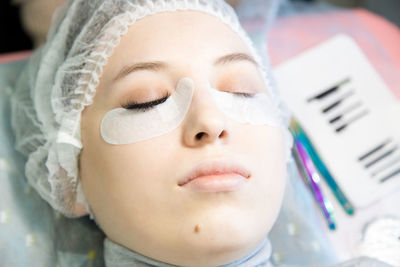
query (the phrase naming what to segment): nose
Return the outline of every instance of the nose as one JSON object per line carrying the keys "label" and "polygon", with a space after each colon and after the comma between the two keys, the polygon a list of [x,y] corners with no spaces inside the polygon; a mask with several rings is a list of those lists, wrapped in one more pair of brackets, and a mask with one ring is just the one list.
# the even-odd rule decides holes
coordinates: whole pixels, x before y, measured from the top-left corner
{"label": "nose", "polygon": [[225,115],[218,108],[213,100],[209,91],[205,89],[203,90],[195,90],[190,108],[185,120],[183,130],[184,143],[190,147],[197,147],[215,143],[225,144],[228,141],[230,133],[228,121]]}

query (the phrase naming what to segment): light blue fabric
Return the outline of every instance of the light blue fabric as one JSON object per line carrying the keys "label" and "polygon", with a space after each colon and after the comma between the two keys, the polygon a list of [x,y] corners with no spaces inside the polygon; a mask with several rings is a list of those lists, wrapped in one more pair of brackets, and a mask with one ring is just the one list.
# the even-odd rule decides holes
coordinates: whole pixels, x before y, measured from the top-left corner
{"label": "light blue fabric", "polygon": [[275,267],[282,266],[289,267],[300,266],[315,267],[326,266],[330,266],[338,263],[338,259],[332,249],[323,230],[325,222],[318,216],[316,206],[311,194],[299,174],[293,161],[288,168],[289,174],[283,204],[277,220],[270,233],[270,238],[273,250],[271,260]]}
{"label": "light blue fabric", "polygon": [[0,266],[14,266],[51,267],[58,266],[62,267],[81,266],[104,266],[103,259],[103,234],[97,228],[93,222],[87,218],[72,220],[55,213],[51,207],[29,186],[25,179],[24,170],[25,158],[14,150],[14,138],[12,134],[10,123],[10,112],[9,93],[14,82],[26,62],[17,62],[0,65]]}

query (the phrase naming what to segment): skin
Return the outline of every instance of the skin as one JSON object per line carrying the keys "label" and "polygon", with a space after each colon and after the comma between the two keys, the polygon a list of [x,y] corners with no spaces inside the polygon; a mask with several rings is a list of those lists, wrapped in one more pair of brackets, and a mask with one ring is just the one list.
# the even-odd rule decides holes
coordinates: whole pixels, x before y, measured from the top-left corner
{"label": "skin", "polygon": [[[83,111],[81,125],[83,148],[80,159],[80,175],[84,192],[99,225],[111,240],[148,257],[179,266],[215,266],[231,262],[244,256],[251,251],[263,240],[275,221],[282,201],[286,175],[283,136],[279,128],[265,125],[261,126],[239,123],[229,119],[210,101],[208,85],[223,91],[255,93],[269,92],[255,64],[245,60],[237,60],[214,66],[216,58],[233,53],[250,53],[245,44],[236,33],[215,17],[196,11],[160,13],[146,17],[136,22],[122,38],[104,69],[93,103]],[[173,92],[177,82],[183,77],[190,77],[195,82],[195,89],[190,108],[182,124],[170,133],[144,141],[126,145],[110,145],[103,140],[100,134],[100,124],[103,117],[109,110],[120,107],[132,100],[143,102],[153,101]],[[211,193],[197,192],[178,185],[178,181],[193,167],[207,159],[230,159],[238,161],[250,170],[251,176],[239,189],[231,192],[217,192]],[[169,67],[156,70],[142,70],[131,73],[117,80],[115,78],[125,66],[136,62],[166,61]]]}

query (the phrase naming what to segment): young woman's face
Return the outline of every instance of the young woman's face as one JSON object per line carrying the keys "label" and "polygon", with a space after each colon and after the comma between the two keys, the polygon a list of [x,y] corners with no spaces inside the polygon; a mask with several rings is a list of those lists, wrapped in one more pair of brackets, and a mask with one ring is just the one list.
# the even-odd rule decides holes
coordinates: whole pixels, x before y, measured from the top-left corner
{"label": "young woman's face", "polygon": [[[225,116],[211,99],[209,87],[233,93],[269,93],[267,88],[244,42],[227,26],[212,16],[200,12],[186,11],[152,15],[136,22],[123,37],[104,69],[93,103],[83,111],[81,124],[83,148],[80,159],[80,173],[84,192],[100,227],[111,240],[139,253],[172,264],[189,266],[215,266],[230,262],[247,254],[259,244],[269,231],[280,209],[285,182],[286,169],[283,138],[280,128],[272,126],[240,123]],[[140,103],[156,100],[173,93],[179,80],[185,76],[194,80],[194,92],[189,109],[182,123],[171,132],[150,139],[123,145],[112,145],[104,141],[100,131],[101,122],[106,113],[134,101]],[[200,177],[182,185],[187,174],[196,168],[212,170],[210,176]],[[217,170],[228,166],[224,174],[217,175]],[[137,68],[126,68],[135,64],[148,62]],[[235,173],[241,168],[240,174]]]}

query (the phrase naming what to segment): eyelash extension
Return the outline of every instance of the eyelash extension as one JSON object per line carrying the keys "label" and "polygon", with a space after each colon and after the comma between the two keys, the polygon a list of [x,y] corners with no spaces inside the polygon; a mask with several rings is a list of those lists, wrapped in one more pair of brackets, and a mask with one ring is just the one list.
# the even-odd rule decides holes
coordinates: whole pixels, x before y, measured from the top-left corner
{"label": "eyelash extension", "polygon": [[168,99],[170,95],[167,93],[163,98],[148,102],[142,103],[138,103],[134,101],[131,101],[126,104],[121,105],[122,107],[122,108],[130,110],[136,110],[143,111],[141,112],[147,111],[158,105],[163,103]]}

